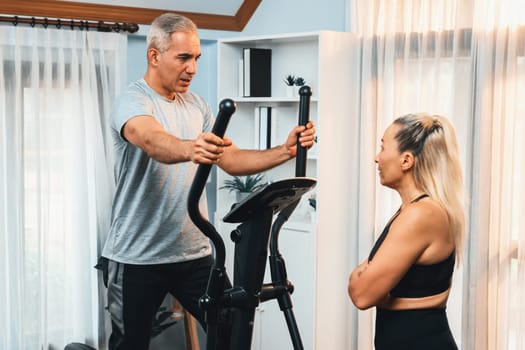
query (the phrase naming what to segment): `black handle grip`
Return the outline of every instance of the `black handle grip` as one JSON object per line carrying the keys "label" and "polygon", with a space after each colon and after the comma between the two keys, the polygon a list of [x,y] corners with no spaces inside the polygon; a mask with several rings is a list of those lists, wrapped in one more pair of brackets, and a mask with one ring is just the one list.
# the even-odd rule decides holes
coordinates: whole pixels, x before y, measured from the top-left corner
{"label": "black handle grip", "polygon": [[[312,91],[310,87],[305,85],[300,88],[299,93],[300,97],[299,108],[299,118],[298,125],[306,125],[309,120],[309,116],[310,98],[312,94]],[[302,177],[306,176],[306,169],[307,149],[306,147],[302,147],[298,140],[297,145],[296,168],[296,177]]]}
{"label": "black handle grip", "polygon": [[[199,205],[199,200],[205,187],[211,168],[211,164],[200,164],[198,168],[189,192],[187,206],[189,215],[194,224],[211,240],[215,247],[216,255],[216,266],[224,266],[225,258],[225,248],[224,243],[220,235],[212,224],[207,220],[203,216],[200,212]],[[230,99],[225,99],[220,102],[218,114],[212,130],[214,134],[222,138],[224,136],[227,126],[232,115],[236,111],[236,106],[234,101]]]}
{"label": "black handle grip", "polygon": [[236,109],[236,105],[234,101],[230,99],[223,99],[219,105],[219,109],[216,120],[212,129],[212,132],[216,135],[222,138],[224,135],[228,125],[230,119],[232,115]]}

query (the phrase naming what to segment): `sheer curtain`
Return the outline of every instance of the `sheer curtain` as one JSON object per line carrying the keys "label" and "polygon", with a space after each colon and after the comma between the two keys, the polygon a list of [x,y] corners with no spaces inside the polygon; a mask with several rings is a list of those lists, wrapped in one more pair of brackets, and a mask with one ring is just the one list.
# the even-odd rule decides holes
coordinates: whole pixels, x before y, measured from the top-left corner
{"label": "sheer curtain", "polygon": [[[360,213],[358,232],[351,255],[355,263],[365,258],[376,236],[399,204],[396,192],[384,188],[378,183],[373,159],[383,132],[396,116],[412,112],[428,112],[445,115],[451,119],[457,130],[468,198],[469,232],[463,259],[455,273],[452,291],[447,310],[452,331],[461,349],[524,349],[525,320],[524,239],[525,222],[523,218],[525,182],[519,180],[525,173],[524,157],[525,141],[523,137],[525,106],[518,93],[525,91],[523,16],[525,12],[519,1],[459,0],[395,0],[356,0],[350,2],[352,31],[360,35],[361,64],[359,76],[354,78],[359,81],[361,134],[360,181]],[[352,313],[354,338],[348,340],[354,349],[373,349],[373,311]]]}
{"label": "sheer curtain", "polygon": [[113,187],[111,145],[108,125],[110,104],[121,85],[121,67],[125,67],[126,38],[119,34],[76,31],[65,29],[0,26],[0,281],[0,349],[61,349],[71,341],[85,342],[97,347],[105,343],[103,297],[98,274],[94,268],[107,230]]}
{"label": "sheer curtain", "polygon": [[476,59],[475,105],[476,135],[474,142],[477,151],[474,160],[477,175],[472,182],[472,225],[470,246],[471,250],[468,280],[468,318],[465,322],[466,344],[472,349],[525,349],[525,205],[523,200],[525,193],[525,137],[525,106],[524,102],[525,82],[525,4],[521,1],[506,1],[494,2],[484,1],[474,8],[473,29],[473,55]]}

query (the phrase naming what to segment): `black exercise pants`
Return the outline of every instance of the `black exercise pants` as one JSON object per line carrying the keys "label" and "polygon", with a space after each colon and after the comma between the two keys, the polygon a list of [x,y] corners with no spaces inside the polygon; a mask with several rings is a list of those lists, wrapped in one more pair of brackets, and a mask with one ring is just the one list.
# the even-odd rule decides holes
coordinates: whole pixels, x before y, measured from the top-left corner
{"label": "black exercise pants", "polygon": [[445,308],[435,309],[431,308],[427,309],[402,310],[396,311],[388,310],[377,308],[376,319],[375,350],[457,350],[457,346],[450,330],[446,313]]}
{"label": "black exercise pants", "polygon": [[108,305],[112,320],[112,333],[109,340],[109,350],[147,350],[149,346],[151,330],[154,317],[168,292],[180,301],[182,306],[187,310],[205,327],[204,314],[198,305],[198,300],[205,292],[210,271],[214,261],[212,255],[203,258],[179,263],[151,265],[137,265],[125,264],[109,261],[108,270]]}

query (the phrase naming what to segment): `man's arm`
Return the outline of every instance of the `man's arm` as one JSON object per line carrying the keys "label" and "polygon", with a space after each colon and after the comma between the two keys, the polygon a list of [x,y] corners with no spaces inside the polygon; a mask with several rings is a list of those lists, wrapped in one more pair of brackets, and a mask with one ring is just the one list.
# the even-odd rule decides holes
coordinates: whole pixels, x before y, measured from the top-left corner
{"label": "man's arm", "polygon": [[314,123],[310,121],[306,126],[296,126],[289,134],[286,141],[283,145],[264,150],[250,150],[240,149],[231,143],[229,139],[225,137],[224,141],[232,145],[223,148],[224,152],[218,161],[218,166],[231,175],[249,175],[261,172],[270,169],[287,161],[296,156],[297,152],[297,134],[300,134],[299,141],[302,147],[311,147],[314,143],[314,138],[315,132]]}
{"label": "man's arm", "polygon": [[202,133],[194,140],[182,140],[167,132],[157,120],[150,116],[136,116],[128,121],[122,128],[122,136],[129,142],[143,149],[149,156],[158,161],[163,163],[170,164],[188,161],[203,164],[211,164],[216,163],[223,153],[225,148],[231,145],[231,141],[222,139],[211,133]]}

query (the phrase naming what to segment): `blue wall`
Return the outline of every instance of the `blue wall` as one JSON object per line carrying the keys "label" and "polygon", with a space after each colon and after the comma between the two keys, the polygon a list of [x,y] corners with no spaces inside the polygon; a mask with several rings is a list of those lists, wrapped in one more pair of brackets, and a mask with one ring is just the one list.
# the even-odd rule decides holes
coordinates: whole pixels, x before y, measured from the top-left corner
{"label": "blue wall", "polygon": [[146,52],[146,40],[145,36],[141,35],[128,35],[128,42],[127,65],[127,75],[126,77],[128,82],[134,81],[143,77],[145,73],[147,67]]}
{"label": "blue wall", "polygon": [[256,11],[242,32],[213,31],[209,30],[201,30],[201,37],[207,39],[214,39],[238,36],[249,36],[314,31],[323,30],[346,31],[348,27],[348,8],[350,0],[328,0],[324,1],[314,0],[262,0]]}

